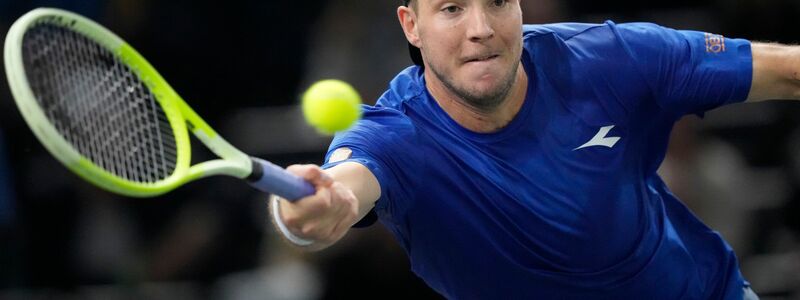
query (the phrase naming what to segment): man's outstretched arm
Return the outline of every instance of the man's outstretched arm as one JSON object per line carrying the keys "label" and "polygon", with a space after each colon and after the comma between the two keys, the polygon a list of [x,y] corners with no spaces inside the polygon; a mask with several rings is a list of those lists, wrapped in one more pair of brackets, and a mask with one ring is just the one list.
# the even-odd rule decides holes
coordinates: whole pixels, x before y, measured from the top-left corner
{"label": "man's outstretched arm", "polygon": [[[288,171],[305,179],[314,185],[317,190],[316,194],[293,202],[281,200],[276,203],[279,207],[277,216],[273,216],[273,220],[281,220],[291,234],[302,239],[314,242],[305,249],[312,251],[323,249],[333,244],[343,237],[353,224],[365,216],[373,207],[375,202],[380,196],[380,186],[374,175],[363,165],[353,162],[345,162],[324,171],[316,165],[293,165],[287,168]],[[271,201],[271,205],[276,204]]]}
{"label": "man's outstretched arm", "polygon": [[775,99],[800,99],[800,46],[791,46],[772,43],[758,43],[754,42],[751,47],[753,59],[753,76],[751,88],[747,101],[752,102]]}

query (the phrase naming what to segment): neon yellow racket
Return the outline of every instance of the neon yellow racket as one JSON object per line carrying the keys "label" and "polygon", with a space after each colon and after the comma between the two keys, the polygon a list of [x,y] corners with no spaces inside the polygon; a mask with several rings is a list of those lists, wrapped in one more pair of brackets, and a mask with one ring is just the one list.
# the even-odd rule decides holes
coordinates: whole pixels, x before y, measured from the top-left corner
{"label": "neon yellow racket", "polygon": [[[211,175],[227,175],[246,179],[259,190],[295,200],[314,193],[314,188],[309,183],[273,164],[247,155],[230,145],[193,111],[141,55],[121,39],[100,25],[82,16],[60,9],[40,8],[27,13],[16,21],[10,29],[5,42],[4,59],[8,81],[17,105],[30,128],[50,153],[71,170],[86,180],[107,190],[128,196],[145,197],[163,194],[187,182]],[[190,166],[190,142],[187,130],[191,132],[220,158]]]}

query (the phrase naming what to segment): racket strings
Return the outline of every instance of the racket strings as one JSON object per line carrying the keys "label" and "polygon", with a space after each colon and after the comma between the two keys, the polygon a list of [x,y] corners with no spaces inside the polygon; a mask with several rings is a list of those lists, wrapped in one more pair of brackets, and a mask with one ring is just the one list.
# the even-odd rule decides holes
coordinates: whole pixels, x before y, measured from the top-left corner
{"label": "racket strings", "polygon": [[141,183],[152,183],[165,179],[174,172],[177,162],[177,150],[174,134],[165,113],[156,98],[133,71],[109,50],[81,34],[62,26],[41,22],[28,30],[23,38],[23,60],[29,83],[40,106],[56,129],[75,150],[99,167],[123,179]]}

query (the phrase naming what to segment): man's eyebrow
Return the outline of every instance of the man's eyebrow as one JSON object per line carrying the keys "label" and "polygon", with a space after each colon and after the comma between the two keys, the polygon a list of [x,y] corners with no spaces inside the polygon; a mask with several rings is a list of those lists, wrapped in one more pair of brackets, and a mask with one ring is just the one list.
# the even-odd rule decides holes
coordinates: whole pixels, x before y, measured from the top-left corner
{"label": "man's eyebrow", "polygon": [[[430,0],[429,3],[431,7],[435,7],[442,4],[443,3],[449,1],[454,1],[452,0]],[[416,0],[418,1],[420,0]]]}
{"label": "man's eyebrow", "polygon": [[[429,2],[432,7],[435,7],[440,5],[444,3],[448,3],[450,2],[461,5],[469,1],[463,0],[430,0]],[[414,1],[418,1],[420,0],[416,0]]]}

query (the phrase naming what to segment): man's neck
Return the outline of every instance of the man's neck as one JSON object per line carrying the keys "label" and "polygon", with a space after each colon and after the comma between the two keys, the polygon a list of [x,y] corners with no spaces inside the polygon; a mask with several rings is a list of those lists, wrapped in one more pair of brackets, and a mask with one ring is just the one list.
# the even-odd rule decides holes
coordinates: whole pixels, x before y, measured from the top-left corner
{"label": "man's neck", "polygon": [[463,127],[475,132],[482,133],[489,133],[497,131],[501,129],[510,123],[520,110],[525,100],[528,82],[528,78],[521,63],[517,70],[514,82],[506,98],[501,102],[499,106],[491,111],[483,111],[468,104],[462,99],[452,93],[430,72],[425,72],[426,86],[433,97],[442,109],[454,120]]}

